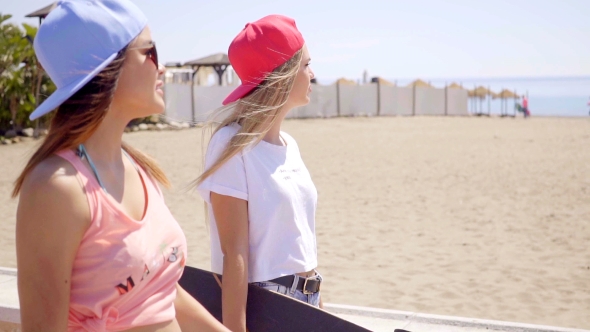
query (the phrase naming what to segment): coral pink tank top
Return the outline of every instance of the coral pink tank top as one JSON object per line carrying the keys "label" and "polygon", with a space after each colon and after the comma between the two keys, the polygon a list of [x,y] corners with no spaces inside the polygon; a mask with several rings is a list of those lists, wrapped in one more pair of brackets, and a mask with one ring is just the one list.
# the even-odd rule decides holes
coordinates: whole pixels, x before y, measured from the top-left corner
{"label": "coral pink tank top", "polygon": [[137,167],[147,194],[147,207],[143,220],[134,220],[121,209],[121,205],[102,189],[92,172],[72,150],[65,150],[58,153],[59,156],[70,162],[77,171],[77,176],[85,190],[90,209],[91,223],[80,244],[73,264],[68,324],[68,331],[115,331],[172,320],[175,316],[174,302],[176,295],[176,283],[182,274],[187,256],[186,240],[183,232],[165,204],[162,194],[157,185],[141,168]]}

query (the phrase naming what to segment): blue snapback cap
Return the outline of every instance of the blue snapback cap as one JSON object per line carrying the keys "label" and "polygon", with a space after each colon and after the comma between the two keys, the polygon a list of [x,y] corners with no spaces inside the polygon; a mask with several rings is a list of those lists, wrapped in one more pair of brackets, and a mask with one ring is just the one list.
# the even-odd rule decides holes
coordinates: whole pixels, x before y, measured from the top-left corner
{"label": "blue snapback cap", "polygon": [[61,0],[41,24],[34,41],[34,49],[39,61],[58,89],[46,99],[30,116],[31,121],[40,117],[55,109],[79,90],[116,58],[117,54],[140,34],[147,24],[147,19],[138,7],[128,0]]}

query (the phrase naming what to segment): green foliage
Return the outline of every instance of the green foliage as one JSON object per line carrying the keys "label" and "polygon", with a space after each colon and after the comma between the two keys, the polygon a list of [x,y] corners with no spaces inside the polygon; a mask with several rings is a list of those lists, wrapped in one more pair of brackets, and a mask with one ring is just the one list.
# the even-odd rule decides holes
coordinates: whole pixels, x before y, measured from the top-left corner
{"label": "green foliage", "polygon": [[0,14],[0,133],[10,129],[17,130],[34,125],[28,119],[29,115],[44,98],[52,93],[56,88],[41,68],[35,55],[32,42],[37,32],[37,28],[26,24],[20,26],[7,22],[12,16]]}

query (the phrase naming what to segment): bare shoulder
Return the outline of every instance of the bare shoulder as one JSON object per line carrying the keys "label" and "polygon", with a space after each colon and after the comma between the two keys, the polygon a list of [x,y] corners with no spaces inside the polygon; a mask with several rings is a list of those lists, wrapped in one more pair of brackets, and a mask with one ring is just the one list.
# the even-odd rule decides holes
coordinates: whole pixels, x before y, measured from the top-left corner
{"label": "bare shoulder", "polygon": [[65,330],[67,323],[67,317],[73,262],[84,235],[90,224],[90,210],[82,187],[77,178],[75,168],[68,162],[60,157],[55,156],[46,159],[34,168],[25,178],[19,198],[16,226],[16,243],[19,297],[23,327],[44,326],[38,330],[45,330],[50,326],[55,330]]}
{"label": "bare shoulder", "polygon": [[62,158],[57,156],[51,156],[40,163],[29,173],[23,184],[23,189],[42,189],[47,185],[60,187],[67,183],[75,179],[76,170],[69,162]]}
{"label": "bare shoulder", "polygon": [[47,218],[60,215],[69,215],[70,219],[81,221],[85,220],[90,221],[90,214],[86,197],[83,188],[76,175],[77,171],[69,162],[58,156],[53,156],[44,160],[31,171],[26,178],[23,184],[19,199],[19,214],[34,215],[42,211],[43,215]]}

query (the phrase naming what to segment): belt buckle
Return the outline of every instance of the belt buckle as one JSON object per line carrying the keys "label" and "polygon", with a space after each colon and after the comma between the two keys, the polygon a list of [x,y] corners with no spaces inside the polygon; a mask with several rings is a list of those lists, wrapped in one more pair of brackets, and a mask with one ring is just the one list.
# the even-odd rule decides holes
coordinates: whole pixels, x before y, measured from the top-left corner
{"label": "belt buckle", "polygon": [[[308,291],[306,285],[307,287],[307,284],[308,280],[312,279],[316,279],[317,281],[317,275],[314,275],[314,276],[306,278],[305,279],[302,292],[303,292],[304,295],[310,295],[316,293],[314,292]],[[318,283],[318,287],[316,292],[319,292],[321,283],[322,282]]]}

